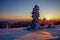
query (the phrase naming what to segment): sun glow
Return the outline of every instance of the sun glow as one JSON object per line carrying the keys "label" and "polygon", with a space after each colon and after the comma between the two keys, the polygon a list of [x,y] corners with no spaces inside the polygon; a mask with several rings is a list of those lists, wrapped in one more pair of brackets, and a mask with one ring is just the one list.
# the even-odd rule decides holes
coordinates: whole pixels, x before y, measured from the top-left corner
{"label": "sun glow", "polygon": [[51,18],[49,17],[45,18],[49,20]]}
{"label": "sun glow", "polygon": [[48,21],[49,20],[53,17],[49,14],[44,15],[44,19],[45,17]]}
{"label": "sun glow", "polygon": [[52,19],[49,17],[48,17],[44,17],[48,20]]}

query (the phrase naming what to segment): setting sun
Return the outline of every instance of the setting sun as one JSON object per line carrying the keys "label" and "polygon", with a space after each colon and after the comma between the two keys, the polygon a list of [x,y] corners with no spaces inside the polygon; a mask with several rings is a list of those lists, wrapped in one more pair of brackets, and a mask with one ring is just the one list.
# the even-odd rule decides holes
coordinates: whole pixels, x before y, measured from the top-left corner
{"label": "setting sun", "polygon": [[52,19],[49,17],[48,17],[44,17],[48,20]]}
{"label": "setting sun", "polygon": [[45,18],[49,20],[51,18],[49,17]]}

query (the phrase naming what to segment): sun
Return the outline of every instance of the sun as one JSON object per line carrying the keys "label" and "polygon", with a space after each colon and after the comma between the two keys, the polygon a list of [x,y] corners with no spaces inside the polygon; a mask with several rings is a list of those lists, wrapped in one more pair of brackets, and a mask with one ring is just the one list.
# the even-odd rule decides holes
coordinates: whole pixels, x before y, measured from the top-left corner
{"label": "sun", "polygon": [[50,20],[50,17],[45,18],[49,20]]}

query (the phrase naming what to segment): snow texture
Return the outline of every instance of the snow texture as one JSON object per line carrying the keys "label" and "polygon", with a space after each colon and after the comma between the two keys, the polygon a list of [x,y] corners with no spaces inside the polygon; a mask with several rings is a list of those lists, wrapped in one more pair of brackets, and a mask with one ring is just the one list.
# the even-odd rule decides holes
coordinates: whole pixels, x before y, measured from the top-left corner
{"label": "snow texture", "polygon": [[46,39],[51,40],[60,40],[60,25],[58,25],[54,28],[49,28],[45,29],[47,28],[43,29],[39,29],[38,31],[30,31],[24,30],[27,28],[11,28],[5,29],[7,28],[3,29],[0,29],[0,40],[48,40]]}

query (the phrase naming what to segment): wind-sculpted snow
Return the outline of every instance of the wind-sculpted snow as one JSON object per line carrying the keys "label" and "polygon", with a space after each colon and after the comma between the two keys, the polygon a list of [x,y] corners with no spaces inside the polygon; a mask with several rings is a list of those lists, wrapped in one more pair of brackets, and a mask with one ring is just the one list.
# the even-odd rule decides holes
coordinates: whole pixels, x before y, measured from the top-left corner
{"label": "wind-sculpted snow", "polygon": [[27,28],[11,28],[5,29],[7,28],[3,29],[0,29],[0,40],[60,40],[60,26],[56,26],[55,28],[49,28],[41,29],[37,31],[30,31],[24,30]]}
{"label": "wind-sculpted snow", "polygon": [[57,36],[53,36],[48,32],[42,31],[39,31],[35,32],[29,33],[21,37],[14,39],[17,40],[46,40],[51,38],[51,39],[55,38],[59,38]]}

